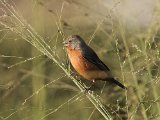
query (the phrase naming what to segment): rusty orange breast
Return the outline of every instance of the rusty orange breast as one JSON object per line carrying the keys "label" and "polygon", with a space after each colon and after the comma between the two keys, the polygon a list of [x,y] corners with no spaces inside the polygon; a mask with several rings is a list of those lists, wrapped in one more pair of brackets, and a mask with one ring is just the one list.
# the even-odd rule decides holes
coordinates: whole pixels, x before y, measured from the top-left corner
{"label": "rusty orange breast", "polygon": [[69,58],[70,61],[75,70],[82,76],[87,79],[90,80],[104,79],[107,78],[107,74],[106,72],[101,70],[94,64],[90,62],[86,59],[83,56],[81,51],[79,50],[67,49],[68,54]]}

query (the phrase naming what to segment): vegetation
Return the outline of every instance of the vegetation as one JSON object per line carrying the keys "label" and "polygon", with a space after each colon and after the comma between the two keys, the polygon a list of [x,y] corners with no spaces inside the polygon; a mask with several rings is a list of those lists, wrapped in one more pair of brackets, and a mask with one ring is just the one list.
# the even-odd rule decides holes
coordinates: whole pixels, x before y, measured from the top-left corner
{"label": "vegetation", "polygon": [[[160,119],[160,102],[159,83],[160,77],[159,73],[160,67],[160,38],[159,34],[160,24],[160,2],[157,0],[155,8],[152,14],[152,18],[148,24],[144,26],[136,26],[128,24],[118,12],[119,6],[123,6],[125,2],[114,2],[110,7],[99,1],[96,5],[89,0],[85,2],[73,0],[59,1],[22,1],[0,0],[0,77],[0,120],[25,120],[29,119],[36,120],[51,120],[53,119],[60,120],[64,119],[69,120],[120,120],[141,120]],[[85,92],[85,87],[90,85],[90,82],[85,80],[79,76],[75,75],[69,62],[64,48],[62,43],[68,36],[74,34],[78,34],[83,37],[88,44],[95,50],[100,57],[109,67],[113,71],[113,75],[129,89],[125,90],[111,84],[99,81],[94,91]],[[95,6],[101,6],[99,9]]]}

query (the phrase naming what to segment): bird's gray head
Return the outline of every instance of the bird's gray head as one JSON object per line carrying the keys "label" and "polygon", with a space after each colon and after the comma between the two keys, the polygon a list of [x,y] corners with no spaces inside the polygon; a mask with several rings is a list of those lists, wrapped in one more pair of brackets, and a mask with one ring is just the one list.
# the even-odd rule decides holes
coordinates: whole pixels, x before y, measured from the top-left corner
{"label": "bird's gray head", "polygon": [[70,36],[66,39],[67,40],[63,42],[65,47],[67,47],[69,49],[80,49],[84,46],[86,45],[86,44],[82,38],[78,35],[72,35]]}

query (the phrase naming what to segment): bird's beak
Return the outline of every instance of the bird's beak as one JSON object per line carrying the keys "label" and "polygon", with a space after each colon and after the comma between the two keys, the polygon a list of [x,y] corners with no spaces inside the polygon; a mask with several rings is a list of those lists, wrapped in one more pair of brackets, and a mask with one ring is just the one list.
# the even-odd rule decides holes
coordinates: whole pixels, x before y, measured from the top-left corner
{"label": "bird's beak", "polygon": [[63,42],[63,43],[66,48],[68,46],[68,42],[66,41]]}

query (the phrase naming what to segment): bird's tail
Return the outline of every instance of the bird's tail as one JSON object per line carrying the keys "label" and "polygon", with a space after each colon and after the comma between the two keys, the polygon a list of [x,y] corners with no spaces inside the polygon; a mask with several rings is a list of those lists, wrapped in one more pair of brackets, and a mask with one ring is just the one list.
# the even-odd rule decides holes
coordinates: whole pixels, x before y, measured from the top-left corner
{"label": "bird's tail", "polygon": [[127,89],[125,86],[118,81],[113,78],[108,78],[106,81],[113,83],[124,89]]}

